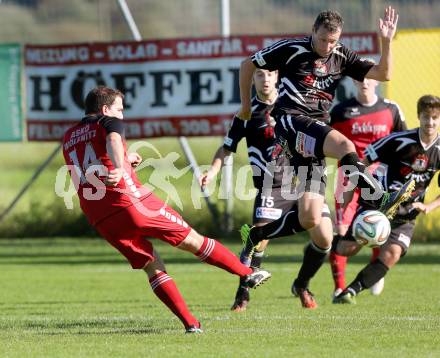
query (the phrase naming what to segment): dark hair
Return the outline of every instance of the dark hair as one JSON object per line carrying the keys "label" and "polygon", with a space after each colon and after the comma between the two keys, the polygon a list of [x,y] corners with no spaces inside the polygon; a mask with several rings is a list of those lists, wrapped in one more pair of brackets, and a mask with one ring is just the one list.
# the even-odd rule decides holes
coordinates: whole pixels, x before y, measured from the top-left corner
{"label": "dark hair", "polygon": [[111,106],[114,102],[117,97],[121,97],[122,100],[124,97],[123,93],[116,89],[104,86],[99,86],[92,89],[87,95],[85,101],[85,114],[96,114],[101,113],[103,105]]}
{"label": "dark hair", "polygon": [[417,114],[418,116],[423,112],[430,110],[440,109],[440,99],[438,96],[430,95],[425,95],[421,97],[420,97],[417,103]]}
{"label": "dark hair", "polygon": [[325,29],[332,33],[333,33],[339,30],[342,30],[344,22],[342,17],[337,11],[327,10],[326,11],[322,11],[317,17],[313,26],[313,30],[316,32],[319,28],[319,27],[324,26]]}

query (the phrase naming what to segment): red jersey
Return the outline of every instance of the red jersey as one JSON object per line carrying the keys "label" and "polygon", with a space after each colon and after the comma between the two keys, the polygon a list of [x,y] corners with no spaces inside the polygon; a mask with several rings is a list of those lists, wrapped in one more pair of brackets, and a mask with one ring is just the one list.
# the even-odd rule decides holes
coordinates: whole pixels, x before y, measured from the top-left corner
{"label": "red jersey", "polygon": [[406,130],[406,126],[403,115],[400,110],[399,106],[395,103],[389,100],[378,97],[377,102],[371,106],[366,106],[359,103],[356,98],[352,98],[340,103],[333,108],[331,112],[331,116],[330,125],[343,134],[354,143],[358,155],[362,160],[365,156],[364,151],[368,145],[386,136],[392,132]]}
{"label": "red jersey", "polygon": [[141,200],[151,194],[149,190],[141,185],[127,157],[125,140],[123,140],[124,150],[124,176],[116,186],[108,186],[104,185],[108,171],[115,169],[106,149],[106,138],[109,133],[117,131],[123,138],[124,129],[123,122],[117,118],[102,116],[88,116],[65,132],[63,143],[63,153],[65,161],[68,167],[80,200],[80,206],[92,225]]}

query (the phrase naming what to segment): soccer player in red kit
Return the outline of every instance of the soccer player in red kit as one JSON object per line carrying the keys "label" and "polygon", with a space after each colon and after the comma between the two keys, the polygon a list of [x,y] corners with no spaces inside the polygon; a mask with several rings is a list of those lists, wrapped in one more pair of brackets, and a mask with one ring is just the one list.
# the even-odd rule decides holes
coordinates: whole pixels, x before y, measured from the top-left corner
{"label": "soccer player in red kit", "polygon": [[[368,145],[393,132],[398,132],[406,129],[404,117],[397,104],[389,100],[377,96],[376,89],[378,82],[372,79],[365,78],[362,82],[354,80],[357,92],[355,96],[335,106],[330,113],[330,125],[352,141],[361,161],[365,156],[364,151]],[[358,208],[359,190],[355,191],[352,200],[344,207],[337,198],[342,195],[337,189],[335,204],[336,218],[335,223],[336,235],[335,240],[345,235]],[[335,287],[334,295],[337,296],[345,287],[345,269],[348,257],[338,255],[333,250],[329,256]],[[380,294],[383,287],[383,280],[371,288],[372,294]],[[376,259],[379,253],[379,248],[374,248],[371,261]],[[342,175],[338,171],[338,176]]]}
{"label": "soccer player in red kit", "polygon": [[270,273],[264,270],[254,270],[242,264],[236,256],[219,242],[199,234],[187,224],[181,216],[140,183],[133,169],[143,160],[137,153],[127,153],[124,137],[123,110],[123,95],[120,91],[107,87],[99,86],[90,91],[85,100],[85,117],[66,132],[63,141],[63,153],[80,200],[80,206],[89,221],[104,238],[124,255],[134,269],[142,269],[146,271],[151,287],[160,300],[181,320],[187,333],[201,333],[200,323],[189,311],[184,300],[171,277],[167,274],[164,264],[148,238],[157,238],[185,251],[189,251],[205,262],[223,269],[242,278],[247,287],[255,288],[270,277]]}

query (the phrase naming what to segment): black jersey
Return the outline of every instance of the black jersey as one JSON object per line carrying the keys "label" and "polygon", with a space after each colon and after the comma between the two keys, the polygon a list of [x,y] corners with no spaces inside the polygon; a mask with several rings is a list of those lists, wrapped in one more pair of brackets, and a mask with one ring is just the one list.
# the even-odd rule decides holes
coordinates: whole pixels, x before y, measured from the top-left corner
{"label": "black jersey", "polygon": [[[400,189],[403,184],[409,180],[414,179],[416,183],[415,188],[409,201],[401,206],[394,220],[413,220],[417,216],[418,211],[411,208],[411,203],[418,201],[423,202],[427,188],[435,174],[440,168],[440,136],[426,149],[421,143],[419,133],[419,128],[411,130],[395,133],[379,140],[367,147],[365,154],[370,162],[378,161],[382,164],[376,169],[376,176],[382,183],[386,190],[393,191]],[[440,187],[440,178],[438,184]]]}
{"label": "black jersey", "polygon": [[329,111],[334,98],[336,89],[342,77],[348,76],[362,82],[364,77],[373,65],[371,62],[360,58],[358,54],[346,47],[342,43],[338,43],[329,56],[325,58],[320,57],[312,48],[311,35],[302,39],[287,39],[281,40],[270,46],[255,53],[252,57],[252,61],[256,67],[272,71],[278,70],[280,79],[279,98],[276,106],[293,115],[306,115],[315,119],[327,122],[329,117]]}
{"label": "black jersey", "polygon": [[230,128],[224,139],[223,147],[232,152],[236,152],[237,146],[242,138],[246,138],[249,161],[254,170],[253,181],[255,188],[262,189],[265,176],[271,180],[265,183],[266,187],[270,182],[273,187],[280,187],[282,183],[283,172],[280,169],[284,166],[289,166],[288,159],[278,159],[276,165],[278,168],[268,164],[272,161],[272,153],[275,143],[274,129],[270,122],[270,113],[273,108],[273,104],[269,105],[261,101],[255,96],[252,100],[252,115],[250,120],[246,121],[234,117]]}

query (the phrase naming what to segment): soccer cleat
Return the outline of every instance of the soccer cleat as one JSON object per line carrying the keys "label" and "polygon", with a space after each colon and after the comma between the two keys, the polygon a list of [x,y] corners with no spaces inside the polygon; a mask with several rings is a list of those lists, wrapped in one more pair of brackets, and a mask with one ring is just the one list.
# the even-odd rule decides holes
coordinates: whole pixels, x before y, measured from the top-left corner
{"label": "soccer cleat", "polygon": [[199,334],[203,333],[203,330],[201,329],[201,325],[199,322],[198,325],[192,325],[186,328],[185,333],[188,334]]}
{"label": "soccer cleat", "polygon": [[249,289],[250,288],[246,287],[239,286],[235,298],[235,300],[231,308],[232,311],[237,312],[241,312],[245,311],[248,304],[250,300]]}
{"label": "soccer cleat", "polygon": [[318,305],[313,295],[308,288],[299,288],[292,284],[291,290],[292,294],[296,297],[299,297],[302,305],[302,307],[309,309],[315,309],[319,306]]}
{"label": "soccer cleat", "polygon": [[377,296],[381,294],[384,288],[384,279],[383,277],[378,281],[374,284],[374,285],[370,287],[370,290],[371,294]]}
{"label": "soccer cleat", "polygon": [[253,268],[253,272],[250,274],[244,277],[243,282],[243,287],[250,288],[255,288],[262,284],[271,277],[271,273],[265,270],[260,269],[256,268]]}
{"label": "soccer cleat", "polygon": [[342,293],[343,289],[342,288],[339,288],[335,289],[335,290],[332,295],[332,299],[333,299],[341,293]]}
{"label": "soccer cleat", "polygon": [[250,266],[251,261],[252,257],[253,254],[257,245],[254,245],[250,238],[250,232],[252,228],[249,225],[245,224],[241,226],[240,230],[240,234],[243,245],[243,248],[240,255],[240,261],[247,266]]}
{"label": "soccer cleat", "polygon": [[384,193],[380,204],[378,210],[385,214],[386,217],[390,220],[392,220],[396,214],[398,208],[400,204],[408,200],[415,188],[415,180],[411,179],[402,186],[400,190],[391,193],[387,192]]}
{"label": "soccer cleat", "polygon": [[349,290],[344,290],[344,291],[334,298],[332,302],[334,303],[332,304],[356,304],[356,302],[355,295],[348,291]]}

